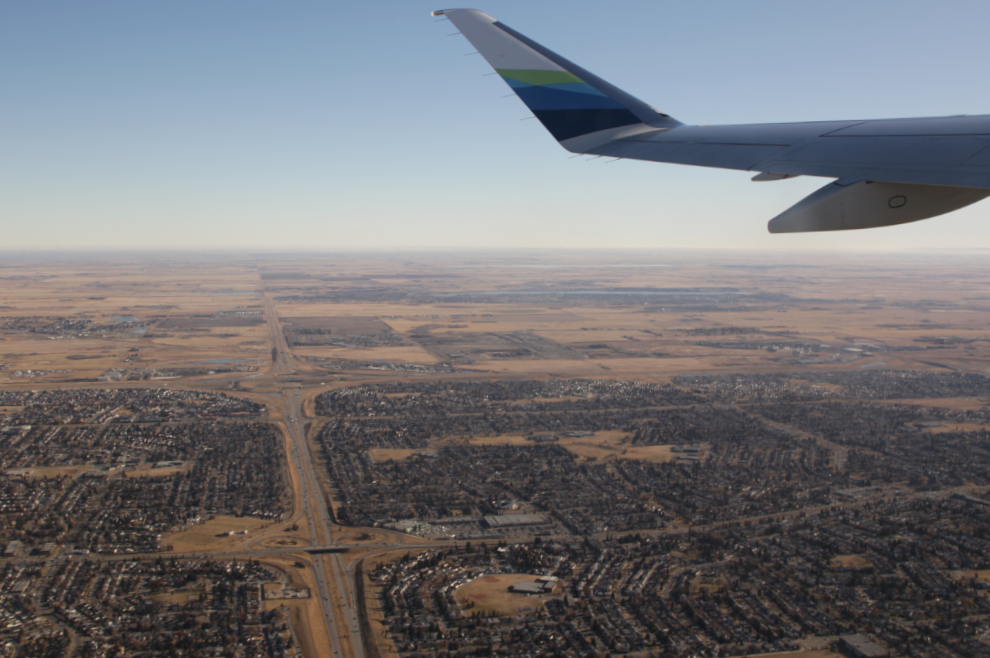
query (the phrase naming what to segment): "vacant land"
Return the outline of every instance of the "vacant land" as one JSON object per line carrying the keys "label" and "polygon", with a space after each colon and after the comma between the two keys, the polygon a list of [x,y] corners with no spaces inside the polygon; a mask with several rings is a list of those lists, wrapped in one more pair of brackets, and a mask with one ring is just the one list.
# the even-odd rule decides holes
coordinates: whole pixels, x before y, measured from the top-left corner
{"label": "vacant land", "polygon": [[271,273],[247,257],[88,260],[23,258],[9,261],[0,300],[0,386],[72,385],[87,382],[113,382],[238,380],[245,387],[264,388],[246,377],[265,374],[270,364],[269,299],[296,357],[293,364],[317,383],[331,377],[422,377],[425,371],[479,377],[592,377],[659,381],[687,373],[881,369],[987,372],[990,367],[989,306],[980,258],[962,255],[950,259],[921,255],[763,256],[742,254],[631,253],[547,254],[530,261],[509,256],[444,257],[442,272],[431,258],[301,258],[292,271]]}
{"label": "vacant land", "polygon": [[416,454],[427,454],[430,452],[420,449],[400,449],[376,448],[369,450],[369,455],[373,461],[377,462],[394,461],[402,461]]}
{"label": "vacant land", "polygon": [[475,613],[482,615],[510,616],[535,612],[544,606],[541,596],[510,592],[509,587],[520,582],[535,582],[540,576],[521,574],[499,574],[482,576],[458,589],[456,595],[462,606],[468,614]]}
{"label": "vacant land", "polygon": [[180,466],[156,468],[150,464],[146,464],[136,469],[132,470],[126,471],[126,475],[130,477],[164,477],[173,475],[177,473],[187,473],[192,470],[193,462],[188,462]]}
{"label": "vacant land", "polygon": [[73,465],[75,466],[47,467],[34,467],[23,469],[11,469],[6,472],[8,476],[43,479],[61,477],[75,478],[93,470],[93,467],[89,465]]}
{"label": "vacant land", "polygon": [[830,563],[833,568],[856,569],[872,569],[873,565],[867,557],[860,555],[844,555],[834,557]]}
{"label": "vacant land", "polygon": [[186,552],[215,551],[229,549],[252,538],[251,534],[267,526],[270,522],[248,517],[220,516],[180,531],[164,535],[160,543],[164,546],[171,546],[173,552]]}
{"label": "vacant land", "polygon": [[[576,456],[590,461],[611,459],[626,460],[636,460],[658,463],[673,461],[679,457],[674,445],[659,445],[639,446],[630,444],[630,433],[621,431],[599,431],[590,436],[577,438],[564,436],[556,437],[550,443],[561,446]],[[430,447],[425,449],[373,448],[368,451],[371,458],[374,462],[403,461],[415,455],[429,456],[435,454],[436,449],[445,445],[463,443],[479,446],[536,446],[540,441],[526,435],[506,435],[478,436],[465,439],[443,438],[431,442]]]}

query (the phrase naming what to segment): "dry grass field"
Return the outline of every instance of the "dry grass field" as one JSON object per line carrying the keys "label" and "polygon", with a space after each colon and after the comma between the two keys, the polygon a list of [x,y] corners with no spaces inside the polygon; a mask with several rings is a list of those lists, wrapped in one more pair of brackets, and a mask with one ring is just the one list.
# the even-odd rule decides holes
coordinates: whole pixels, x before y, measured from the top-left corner
{"label": "dry grass field", "polygon": [[318,357],[330,359],[340,359],[364,361],[379,361],[393,363],[404,363],[433,364],[438,360],[428,352],[419,346],[410,345],[407,346],[351,347],[329,346],[298,347],[292,350],[295,355]]}
{"label": "dry grass field", "polygon": [[[652,462],[666,462],[674,459],[678,456],[671,451],[671,445],[637,446],[628,445],[629,434],[621,431],[601,431],[590,437],[577,438],[559,437],[555,443],[581,458],[589,460],[605,460],[610,458],[624,460],[640,460]],[[467,441],[475,445],[533,445],[533,442],[528,440],[523,436],[501,435],[503,436],[474,437]]]}
{"label": "dry grass field", "polygon": [[[569,451],[578,457],[589,461],[614,459],[621,460],[636,460],[659,463],[673,461],[678,457],[678,453],[673,452],[674,445],[629,446],[629,433],[617,430],[599,432],[589,437],[576,438],[561,436],[554,443]],[[495,446],[519,446],[534,445],[534,442],[521,435],[507,435],[502,435],[470,437],[466,439],[458,438],[441,438],[431,442],[430,447],[423,449],[396,449],[374,448],[367,451],[374,462],[402,461],[416,454],[428,454],[433,450],[450,443],[468,443],[472,445]]]}
{"label": "dry grass field", "polygon": [[416,454],[428,453],[429,449],[394,449],[374,448],[368,451],[372,461],[378,462],[395,461],[402,461]]}
{"label": "dry grass field", "polygon": [[863,555],[843,555],[832,558],[831,563],[831,567],[835,568],[850,569],[870,569],[874,567],[871,561]]}
{"label": "dry grass field", "polygon": [[[377,554],[370,559],[366,559],[364,563],[364,604],[368,614],[369,622],[374,629],[385,629],[386,625],[385,616],[378,596],[382,583],[371,580],[370,575],[373,567],[378,564],[387,564],[395,561],[408,552],[391,551],[393,552]],[[382,658],[388,658],[398,655],[396,649],[387,632],[374,633],[374,641]]]}
{"label": "dry grass field", "polygon": [[[392,258],[369,256],[289,259],[264,263],[242,256],[122,256],[107,259],[24,257],[6,264],[0,302],[0,386],[12,388],[127,381],[139,385],[237,381],[242,389],[264,391],[271,347],[266,300],[273,302],[282,326],[288,330],[327,331],[329,336],[358,337],[357,341],[294,347],[292,353],[354,363],[351,370],[322,370],[299,358],[294,362],[313,378],[356,380],[423,376],[396,369],[369,370],[367,362],[432,366],[445,361],[468,377],[603,377],[662,381],[684,373],[855,370],[867,368],[986,372],[990,369],[990,310],[977,256],[815,254],[765,256],[728,252],[715,254],[617,252],[613,253],[460,256]],[[796,344],[829,346],[818,353],[801,353]]]}
{"label": "dry grass field", "polygon": [[[233,359],[257,360],[266,350],[266,328],[242,313],[261,310],[259,289],[257,275],[239,265],[205,261],[178,266],[172,261],[154,256],[139,260],[123,256],[96,261],[84,258],[26,259],[6,264],[6,279],[0,291],[0,365],[0,383],[23,384],[99,381],[112,369],[136,371],[178,367],[208,371],[210,365],[200,362]],[[150,371],[146,380],[156,375]]]}
{"label": "dry grass field", "polygon": [[128,477],[164,477],[173,475],[177,473],[191,471],[194,462],[188,462],[183,465],[178,467],[155,468],[150,464],[146,464],[132,470],[124,471]]}
{"label": "dry grass field", "polygon": [[961,570],[951,572],[953,577],[958,580],[970,580],[974,579],[978,582],[985,582],[990,581],[990,570]]}
{"label": "dry grass field", "polygon": [[482,576],[460,587],[455,595],[467,614],[478,613],[483,615],[510,616],[535,612],[543,607],[543,595],[531,595],[509,592],[509,587],[518,582],[535,582],[540,576],[521,574],[499,574]]}
{"label": "dry grass field", "polygon": [[264,528],[270,526],[271,522],[249,517],[218,516],[212,519],[177,532],[164,534],[161,540],[161,546],[172,546],[172,551],[176,553],[226,550],[252,539],[251,535]]}
{"label": "dry grass field", "polygon": [[571,438],[563,437],[559,440],[560,445],[577,456],[589,460],[605,460],[611,458],[622,460],[639,460],[651,462],[667,462],[676,459],[677,454],[671,451],[673,446],[669,445],[639,446],[628,445],[629,433],[618,431],[603,431],[597,433],[593,436],[585,438]]}
{"label": "dry grass field", "polygon": [[75,478],[94,469],[91,465],[73,465],[75,466],[53,467],[32,467],[29,469],[12,469],[13,473],[20,473],[23,477],[37,479],[60,477],[66,477]]}

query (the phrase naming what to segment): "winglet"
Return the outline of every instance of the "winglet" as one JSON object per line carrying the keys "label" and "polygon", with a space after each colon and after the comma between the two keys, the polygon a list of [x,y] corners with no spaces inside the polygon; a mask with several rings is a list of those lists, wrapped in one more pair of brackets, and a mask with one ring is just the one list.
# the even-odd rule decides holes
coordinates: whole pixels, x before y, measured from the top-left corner
{"label": "winglet", "polygon": [[453,23],[528,107],[554,137],[560,142],[600,131],[644,124],[653,128],[674,127],[682,124],[677,121],[504,25],[481,11],[470,9],[447,9],[432,12],[434,16],[445,16]]}

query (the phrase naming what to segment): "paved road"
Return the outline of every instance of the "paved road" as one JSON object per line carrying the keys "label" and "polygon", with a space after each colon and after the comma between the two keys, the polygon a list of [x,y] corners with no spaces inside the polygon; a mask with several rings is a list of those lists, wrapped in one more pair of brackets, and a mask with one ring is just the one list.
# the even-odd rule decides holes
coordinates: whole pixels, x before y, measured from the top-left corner
{"label": "paved road", "polygon": [[[312,456],[306,440],[299,386],[291,381],[294,370],[289,350],[271,298],[266,295],[265,300],[270,330],[276,351],[273,372],[279,382],[285,406],[285,422],[292,444],[290,463],[296,470],[300,484],[302,514],[306,521],[312,542],[327,546],[334,544],[331,528],[332,521],[314,469]],[[343,643],[350,644],[350,654],[356,658],[364,658],[364,647],[359,633],[355,634],[357,613],[351,583],[344,578],[340,554],[312,554],[314,575],[320,604],[334,656],[344,656]],[[334,602],[342,609],[343,619],[334,619]],[[327,576],[328,561],[334,576],[332,588]],[[341,637],[342,629],[346,639]]]}
{"label": "paved road", "polygon": [[[321,490],[306,436],[301,398],[301,378],[297,374],[272,300],[266,294],[265,303],[270,331],[276,352],[271,372],[237,376],[198,383],[196,388],[229,388],[234,384],[250,379],[276,388],[284,401],[285,425],[290,441],[288,460],[298,479],[300,494],[299,521],[308,525],[311,546],[263,547],[255,537],[227,550],[180,553],[172,554],[179,559],[235,559],[273,557],[292,555],[312,569],[321,611],[330,641],[331,655],[337,657],[365,658],[358,617],[358,607],[364,603],[357,600],[354,567],[348,567],[343,558],[348,546],[337,544],[332,516]],[[394,541],[369,542],[360,545],[374,553],[405,547],[420,546],[426,548],[451,544],[406,544],[399,532],[375,531]],[[162,554],[95,554],[81,559],[113,560],[156,559]],[[47,562],[78,558],[66,555],[53,557],[38,556],[15,558],[19,562]],[[147,383],[125,382],[122,386],[133,387]],[[318,383],[318,377],[305,379],[310,385]],[[320,655],[326,655],[326,647],[316,647]],[[151,382],[157,387],[161,382]]]}

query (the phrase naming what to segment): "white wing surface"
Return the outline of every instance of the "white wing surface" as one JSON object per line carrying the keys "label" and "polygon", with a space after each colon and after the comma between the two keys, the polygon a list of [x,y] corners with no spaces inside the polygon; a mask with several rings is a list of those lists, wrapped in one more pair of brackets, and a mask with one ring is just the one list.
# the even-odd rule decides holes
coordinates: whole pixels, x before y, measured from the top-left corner
{"label": "white wing surface", "polygon": [[753,180],[777,180],[803,175],[836,179],[769,222],[771,233],[857,229],[902,224],[950,212],[990,196],[990,115],[976,116],[770,124],[686,126],[479,11],[471,9],[447,9],[433,13],[447,17],[472,44],[566,150],[576,153],[758,172]]}

